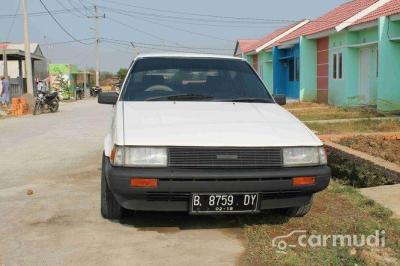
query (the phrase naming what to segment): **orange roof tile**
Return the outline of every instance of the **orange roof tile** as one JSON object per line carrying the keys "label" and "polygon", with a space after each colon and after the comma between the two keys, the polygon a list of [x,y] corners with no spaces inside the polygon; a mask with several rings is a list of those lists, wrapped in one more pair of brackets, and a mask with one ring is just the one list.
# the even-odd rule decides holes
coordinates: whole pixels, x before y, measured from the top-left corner
{"label": "orange roof tile", "polygon": [[371,5],[377,2],[379,0],[354,0],[349,2],[345,3],[334,9],[330,11],[324,15],[310,22],[304,26],[293,32],[280,40],[279,43],[283,43],[297,38],[301,36],[314,34],[320,32],[334,28],[351,17],[365,9]]}
{"label": "orange roof tile", "polygon": [[391,1],[364,17],[352,24],[356,25],[372,21],[377,19],[382,16],[388,16],[396,14],[400,14],[400,0],[391,0]]}
{"label": "orange roof tile", "polygon": [[241,52],[245,53],[251,51],[251,47],[260,40],[254,39],[241,39],[237,41],[238,43],[239,48]]}

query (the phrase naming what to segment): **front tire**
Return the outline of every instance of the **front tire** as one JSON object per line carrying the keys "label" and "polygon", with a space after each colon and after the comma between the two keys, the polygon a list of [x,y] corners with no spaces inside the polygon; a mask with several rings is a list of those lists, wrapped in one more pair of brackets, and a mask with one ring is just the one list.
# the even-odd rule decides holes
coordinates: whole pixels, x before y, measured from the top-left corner
{"label": "front tire", "polygon": [[114,196],[109,188],[106,178],[105,171],[105,156],[103,155],[102,165],[101,184],[101,214],[103,218],[110,219],[119,219],[122,217],[123,209],[116,200]]}
{"label": "front tire", "polygon": [[310,211],[312,204],[312,198],[309,203],[302,205],[303,206],[289,208],[285,210],[285,215],[288,217],[303,217]]}
{"label": "front tire", "polygon": [[50,111],[51,112],[53,113],[58,111],[59,107],[59,103],[56,99],[49,107]]}
{"label": "front tire", "polygon": [[42,111],[42,107],[40,103],[41,102],[36,102],[33,110],[33,115],[37,115],[41,113]]}

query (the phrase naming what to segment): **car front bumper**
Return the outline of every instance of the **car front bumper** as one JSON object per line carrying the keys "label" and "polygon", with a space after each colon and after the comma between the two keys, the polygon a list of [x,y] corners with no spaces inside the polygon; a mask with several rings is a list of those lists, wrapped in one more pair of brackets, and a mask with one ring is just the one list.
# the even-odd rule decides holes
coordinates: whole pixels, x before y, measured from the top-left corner
{"label": "car front bumper", "polygon": [[[192,193],[221,193],[256,192],[260,193],[260,210],[269,209],[296,207],[309,203],[313,194],[327,188],[331,177],[331,171],[328,166],[270,169],[217,169],[182,169],[160,168],[134,168],[112,167],[109,158],[105,158],[105,174],[110,189],[121,206],[127,209],[134,210],[157,211],[190,211],[190,201]],[[158,178],[158,188],[135,188],[130,185],[131,177],[148,178]],[[293,187],[292,178],[298,176],[316,176],[316,185],[297,187]]]}

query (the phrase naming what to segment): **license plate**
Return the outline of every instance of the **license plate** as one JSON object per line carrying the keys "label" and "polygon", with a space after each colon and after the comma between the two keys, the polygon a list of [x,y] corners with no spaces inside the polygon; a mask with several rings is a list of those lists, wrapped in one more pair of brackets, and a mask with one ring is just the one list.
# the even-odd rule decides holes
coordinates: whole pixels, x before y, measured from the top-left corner
{"label": "license plate", "polygon": [[195,214],[210,213],[239,213],[254,212],[258,212],[258,193],[216,193],[208,194],[203,193],[199,194],[192,194],[191,207],[191,213]]}

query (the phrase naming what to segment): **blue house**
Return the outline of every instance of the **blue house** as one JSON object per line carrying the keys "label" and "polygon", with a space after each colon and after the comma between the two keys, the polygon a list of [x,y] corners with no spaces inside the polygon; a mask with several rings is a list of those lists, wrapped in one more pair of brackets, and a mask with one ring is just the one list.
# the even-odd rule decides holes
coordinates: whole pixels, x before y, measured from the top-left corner
{"label": "blue house", "polygon": [[299,44],[297,44],[288,47],[280,48],[277,46],[273,48],[273,59],[274,79],[273,88],[274,94],[282,94],[286,95],[290,99],[294,99],[298,100],[300,97],[300,53]]}

